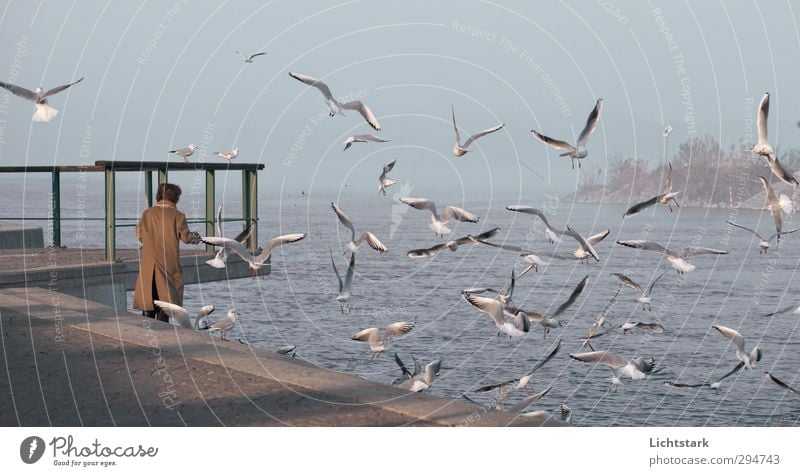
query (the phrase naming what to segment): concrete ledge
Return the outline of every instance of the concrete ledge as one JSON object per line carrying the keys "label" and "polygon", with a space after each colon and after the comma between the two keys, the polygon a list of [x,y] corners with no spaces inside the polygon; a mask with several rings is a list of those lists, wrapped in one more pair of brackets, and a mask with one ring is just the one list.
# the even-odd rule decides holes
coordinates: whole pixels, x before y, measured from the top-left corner
{"label": "concrete ledge", "polygon": [[121,425],[136,426],[207,426],[228,425],[249,426],[272,425],[305,426],[376,426],[427,425],[535,426],[559,424],[551,418],[520,417],[510,413],[486,410],[472,404],[421,394],[416,394],[351,375],[334,372],[264,350],[233,343],[130,314],[114,312],[112,308],[43,289],[0,289],[0,335],[2,347],[0,371],[0,425],[97,426]]}
{"label": "concrete ledge", "polygon": [[41,227],[11,223],[0,223],[0,249],[17,249],[44,248],[43,230]]}

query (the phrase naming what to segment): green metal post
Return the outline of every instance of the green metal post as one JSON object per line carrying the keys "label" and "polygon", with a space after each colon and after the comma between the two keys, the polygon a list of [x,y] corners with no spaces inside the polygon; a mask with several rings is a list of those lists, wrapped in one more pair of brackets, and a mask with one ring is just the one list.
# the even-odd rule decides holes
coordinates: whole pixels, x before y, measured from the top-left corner
{"label": "green metal post", "polygon": [[51,176],[51,189],[52,231],[52,247],[61,247],[61,226],[60,187],[60,173],[58,170],[54,169]]}
{"label": "green metal post", "polygon": [[254,227],[253,232],[246,243],[246,247],[252,251],[257,250],[257,192],[256,171],[242,170],[242,210],[245,223]]}
{"label": "green metal post", "polygon": [[115,171],[111,168],[105,168],[105,253],[106,261],[112,262],[116,259],[115,252]]}
{"label": "green metal post", "polygon": [[147,203],[148,208],[153,206],[153,196],[154,198],[153,189],[153,176],[151,170],[144,171],[144,181],[145,191]]}
{"label": "green metal post", "polygon": [[[214,170],[206,170],[205,175],[206,180],[205,203],[206,226],[205,229],[206,236],[215,236],[214,224],[215,218],[215,174]],[[214,247],[210,245],[206,245],[206,251],[210,253],[214,251]]]}

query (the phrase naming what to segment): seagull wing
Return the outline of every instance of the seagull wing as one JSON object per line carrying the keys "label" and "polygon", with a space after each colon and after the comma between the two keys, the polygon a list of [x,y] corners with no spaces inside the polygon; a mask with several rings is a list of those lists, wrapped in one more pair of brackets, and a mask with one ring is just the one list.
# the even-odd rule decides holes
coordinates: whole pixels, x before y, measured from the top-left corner
{"label": "seagull wing", "polygon": [[355,231],[354,226],[351,220],[347,216],[335,203],[330,203],[341,224],[347,228],[351,231],[351,240],[355,240]]}
{"label": "seagull wing", "polygon": [[479,217],[474,214],[463,209],[458,207],[452,206],[447,206],[444,211],[438,218],[438,219],[442,221],[446,221],[454,217],[458,220],[464,222],[469,222],[476,223],[479,221]]}
{"label": "seagull wing", "polygon": [[741,370],[744,366],[744,362],[739,362],[733,369],[722,376],[718,379],[717,378],[716,382],[719,382]]}
{"label": "seagull wing", "polygon": [[435,217],[437,214],[437,212],[435,203],[425,198],[404,197],[400,199],[400,203],[401,202],[419,210],[429,210]]}
{"label": "seagull wing", "polygon": [[769,93],[765,93],[762,98],[759,104],[757,118],[758,142],[762,144],[768,143],[768,132],[767,123],[769,111]]}
{"label": "seagull wing", "polygon": [[668,193],[672,191],[672,168],[671,163],[668,162],[668,167],[667,180],[664,189],[663,188],[663,193]]}
{"label": "seagull wing", "polygon": [[531,375],[540,368],[552,359],[558,352],[560,350],[561,340],[558,340],[553,350],[543,359],[536,364],[526,375]]}
{"label": "seagull wing", "polygon": [[249,57],[248,60],[251,61],[253,60],[253,58],[264,55],[268,54],[265,52],[260,52],[255,54],[254,54]]}
{"label": "seagull wing", "polygon": [[338,105],[340,108],[350,110],[357,110],[370,126],[376,130],[380,131],[381,127],[376,117],[367,105],[361,101],[357,100]]}
{"label": "seagull wing", "polygon": [[599,261],[599,256],[596,251],[593,247],[591,243],[587,240],[579,233],[571,229],[567,225],[567,229],[561,232],[562,235],[566,235],[571,237],[575,239],[583,249],[583,250],[587,252],[597,261]]}
{"label": "seagull wing", "polygon": [[593,352],[570,354],[568,355],[572,358],[584,362],[602,364],[615,369],[626,366],[628,362],[606,351],[595,351]]}
{"label": "seagull wing", "polygon": [[456,139],[456,143],[460,148],[461,144],[460,135],[457,125],[454,110],[454,108],[451,104],[452,117],[453,125],[455,133]]}
{"label": "seagull wing", "polygon": [[[347,272],[345,278],[344,286],[344,290],[350,292],[352,282],[354,274],[355,268],[355,259],[356,253],[351,253],[350,259]],[[341,279],[340,284],[341,286]]]}
{"label": "seagull wing", "polygon": [[659,200],[659,196],[656,196],[643,202],[638,203],[632,206],[624,213],[623,218],[626,218],[635,215],[656,204]]}
{"label": "seagull wing", "polygon": [[76,81],[75,82],[60,86],[51,89],[44,93],[42,97],[45,98],[56,94],[76,84],[81,82],[84,78],[84,76]]}
{"label": "seagull wing", "polygon": [[528,406],[544,397],[551,389],[552,387],[551,385],[544,390],[536,394],[530,396],[522,400],[518,403],[514,405],[510,408],[510,411],[515,412],[519,412],[527,408]]}
{"label": "seagull wing", "polygon": [[411,250],[406,253],[409,258],[422,258],[429,257],[433,256],[446,249],[447,245],[443,243],[426,249],[419,249]]}
{"label": "seagull wing", "polygon": [[782,231],[779,233],[775,233],[771,235],[768,241],[770,241],[777,236],[781,236],[789,234],[796,232],[800,229],[793,229],[791,230],[786,230]]}
{"label": "seagull wing", "polygon": [[430,386],[433,382],[436,376],[439,372],[441,368],[442,360],[438,359],[425,366],[425,369],[422,375],[422,379],[426,384]]}
{"label": "seagull wing", "polygon": [[797,390],[782,381],[769,372],[767,372],[769,379],[779,386],[796,394],[800,394],[800,391]]}
{"label": "seagull wing", "polygon": [[415,323],[411,321],[401,321],[390,324],[387,328],[384,334],[384,340],[387,340],[388,338],[405,335],[410,332],[414,328]]}
{"label": "seagull wing", "polygon": [[36,93],[23,87],[8,83],[0,82],[0,87],[1,87],[20,97],[33,101],[37,101],[38,98]]}
{"label": "seagull wing", "polygon": [[216,235],[221,237],[223,236],[222,225],[223,217],[222,213],[223,209],[223,204],[221,203],[217,210],[215,228]]}
{"label": "seagull wing", "polygon": [[394,352],[394,359],[397,364],[401,370],[404,376],[411,377],[414,375],[411,372],[405,365],[400,358],[398,353]]}
{"label": "seagull wing", "polygon": [[547,145],[553,147],[557,149],[566,150],[574,150],[575,148],[570,144],[564,141],[551,138],[540,133],[534,130],[531,130],[532,135],[537,139]]}
{"label": "seagull wing", "polygon": [[782,211],[779,203],[780,203],[776,194],[768,182],[764,177],[759,176],[768,198],[770,205],[771,212],[773,216],[777,233],[781,232],[783,221]]}
{"label": "seagull wing", "polygon": [[736,345],[738,350],[742,352],[744,351],[744,338],[738,331],[724,326],[716,325],[711,326],[720,332],[724,337],[732,342]]}
{"label": "seagull wing", "polygon": [[763,240],[764,238],[754,230],[744,226],[735,223],[729,220],[725,222],[735,227],[737,227],[743,229],[752,233],[760,239]]}
{"label": "seagull wing", "polygon": [[598,99],[595,106],[588,117],[586,124],[578,139],[577,144],[580,147],[584,147],[586,144],[591,133],[595,130],[602,108],[602,99]]}
{"label": "seagull wing", "polygon": [[790,185],[795,186],[799,184],[797,180],[790,174],[785,170],[778,160],[776,156],[772,155],[767,157],[767,161],[774,175],[784,182]]}
{"label": "seagull wing", "polygon": [[366,241],[370,247],[379,252],[385,252],[389,250],[373,233],[366,231],[356,240],[353,242],[358,246],[361,242]]}
{"label": "seagull wing", "polygon": [[344,286],[341,277],[335,264],[335,261],[333,257],[332,251],[329,249],[329,251],[331,259],[332,266],[337,278],[338,282],[338,289],[341,293],[344,288]]}
{"label": "seagull wing", "polygon": [[353,335],[350,339],[364,342],[368,342],[371,344],[375,342],[379,339],[379,332],[380,332],[378,328],[369,328],[360,331]]}
{"label": "seagull wing", "polygon": [[660,274],[654,281],[652,281],[648,287],[647,292],[648,295],[651,295],[654,285],[666,274],[668,270],[666,270]]}
{"label": "seagull wing", "polygon": [[780,309],[772,313],[766,314],[761,317],[768,317],[789,312],[793,312],[797,311],[800,307],[799,305],[795,304],[794,303],[793,305]]}
{"label": "seagull wing", "polygon": [[649,242],[642,240],[628,240],[624,241],[617,241],[618,244],[629,247],[662,253],[663,254],[668,254],[669,252],[667,249],[657,243]]}
{"label": "seagull wing", "polygon": [[396,159],[394,159],[388,163],[384,165],[383,169],[383,173],[381,177],[381,179],[383,178],[392,170],[396,163]]}
{"label": "seagull wing", "polygon": [[503,305],[497,300],[492,298],[488,298],[466,294],[465,299],[472,305],[482,312],[489,314],[493,319],[497,325],[502,325],[505,321],[503,310]]}
{"label": "seagull wing", "polygon": [[249,60],[248,59],[247,56],[240,52],[241,51],[235,50],[236,53],[245,61]]}
{"label": "seagull wing", "polygon": [[174,319],[182,327],[191,329],[193,326],[190,319],[190,315],[188,311],[182,307],[165,301],[155,300],[153,303],[168,315]]}
{"label": "seagull wing", "polygon": [[476,140],[486,135],[497,131],[503,128],[505,124],[501,124],[478,132],[470,136],[464,144],[463,147],[465,149],[472,143]]}
{"label": "seagull wing", "polygon": [[317,88],[323,95],[327,101],[334,101],[332,94],[328,86],[323,82],[313,77],[299,73],[295,73],[289,72],[290,76],[310,86]]}
{"label": "seagull wing", "polygon": [[529,206],[521,205],[514,205],[512,206],[507,206],[506,209],[510,211],[513,211],[522,213],[535,215],[541,219],[547,228],[553,230],[548,221],[544,213],[540,210]]}
{"label": "seagull wing", "polygon": [[576,287],[570,295],[568,299],[553,313],[551,317],[554,318],[560,315],[564,312],[574,303],[577,298],[583,291],[588,281],[588,275],[582,279],[582,280]]}
{"label": "seagull wing", "polygon": [[487,240],[497,234],[501,229],[500,227],[496,227],[487,231],[477,235],[469,235],[465,237],[459,238],[455,240],[456,244],[460,246],[466,244],[473,244],[477,241],[478,242],[483,242],[483,240]]}
{"label": "seagull wing", "polygon": [[479,243],[490,246],[499,248],[501,249],[518,253],[522,253],[526,251],[522,248],[514,245],[492,243],[484,240],[478,240],[476,239]]}
{"label": "seagull wing", "polygon": [[641,295],[645,292],[642,287],[626,276],[620,273],[611,273],[611,276],[618,280],[622,284],[631,288]]}
{"label": "seagull wing", "polygon": [[246,249],[242,243],[232,239],[221,237],[201,237],[202,242],[216,246],[222,246],[227,252],[236,254],[246,261],[253,263],[255,259],[250,251]]}
{"label": "seagull wing", "polygon": [[248,239],[252,234],[254,230],[254,228],[252,224],[248,224],[246,228],[235,237],[234,240],[239,242],[242,243]]}
{"label": "seagull wing", "polygon": [[269,240],[264,247],[261,253],[256,258],[257,261],[262,263],[267,260],[271,253],[274,249],[285,244],[297,242],[305,238],[306,235],[301,233],[297,233],[295,234],[290,234],[278,236]]}
{"label": "seagull wing", "polygon": [[689,247],[679,251],[677,256],[682,258],[693,255],[706,254],[728,254],[728,251],[708,248],[702,247]]}
{"label": "seagull wing", "polygon": [[610,232],[611,231],[607,229],[594,235],[592,235],[585,240],[592,245],[596,245],[608,236]]}

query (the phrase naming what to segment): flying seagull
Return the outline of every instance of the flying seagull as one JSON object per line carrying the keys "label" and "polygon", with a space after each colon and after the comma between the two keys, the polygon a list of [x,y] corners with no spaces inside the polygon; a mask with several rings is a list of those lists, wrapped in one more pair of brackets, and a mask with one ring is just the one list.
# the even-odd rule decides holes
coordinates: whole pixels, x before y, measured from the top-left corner
{"label": "flying seagull", "polygon": [[249,64],[253,63],[254,58],[268,54],[265,52],[261,52],[250,55],[249,57],[237,50],[234,51],[241,57],[244,62]]}
{"label": "flying seagull", "polygon": [[646,289],[641,287],[641,286],[623,274],[617,273],[611,273],[611,276],[617,280],[622,284],[631,288],[639,294],[638,302],[642,303],[642,310],[646,309],[652,311],[651,298],[652,289],[659,279],[661,279],[667,271],[665,270],[654,280],[650,284]]}
{"label": "flying seagull", "polygon": [[386,346],[391,338],[405,335],[413,329],[415,323],[411,321],[400,321],[389,325],[381,338],[379,328],[369,328],[358,332],[350,338],[353,340],[368,342],[372,353],[371,360],[379,357],[381,353],[386,350]]}
{"label": "flying seagull", "polygon": [[576,159],[579,167],[581,166],[580,159],[584,158],[589,154],[585,147],[590,135],[595,130],[602,108],[602,97],[597,101],[587,120],[586,124],[579,137],[576,147],[564,141],[548,137],[534,130],[530,130],[534,137],[545,144],[554,148],[567,151],[558,155],[564,157],[569,156],[572,160],[572,167],[574,170]]}
{"label": "flying seagull", "polygon": [[572,292],[565,302],[560,305],[552,315],[548,316],[537,312],[529,311],[525,311],[512,307],[508,307],[504,310],[509,314],[520,315],[524,315],[530,323],[539,323],[544,329],[544,338],[546,338],[550,330],[562,326],[561,321],[557,318],[566,311],[574,303],[585,288],[589,277],[585,276]]}
{"label": "flying seagull", "polygon": [[791,392],[796,394],[800,394],[800,391],[790,386],[784,382],[779,379],[769,372],[766,372],[767,375],[772,382],[785,389]]}
{"label": "flying seagull", "polygon": [[646,332],[655,333],[664,333],[664,328],[661,324],[655,323],[646,323],[636,321],[638,322],[625,322],[618,327],[622,330],[623,334],[629,334],[635,329],[640,329]]}
{"label": "flying seagull", "polygon": [[571,358],[584,362],[590,363],[601,364],[610,367],[613,373],[612,380],[612,390],[616,390],[618,385],[621,385],[621,378],[626,377],[636,380],[641,380],[645,378],[655,370],[655,360],[651,358],[645,359],[638,357],[628,360],[623,359],[606,351],[595,351],[593,352],[569,354]]}
{"label": "flying seagull", "polygon": [[351,231],[351,239],[347,246],[350,252],[355,253],[358,249],[362,242],[366,241],[369,246],[375,250],[381,253],[388,251],[388,249],[372,232],[366,231],[362,233],[360,237],[356,240],[354,224],[335,203],[331,203],[332,208],[337,216],[340,223]]}
{"label": "flying seagull", "polygon": [[764,158],[775,176],[787,184],[794,186],[798,186],[798,181],[782,167],[778,160],[773,148],[768,142],[768,127],[767,127],[769,108],[769,93],[765,92],[758,106],[757,120],[758,142],[752,147],[752,151]]}
{"label": "flying seagull", "polygon": [[397,385],[400,388],[413,392],[421,392],[427,389],[432,385],[435,378],[441,369],[442,359],[438,359],[426,365],[424,371],[421,373],[412,374],[408,379]]}
{"label": "flying seagull", "polygon": [[350,292],[355,266],[355,258],[356,254],[352,252],[344,282],[343,281],[336,267],[332,252],[329,249],[331,260],[331,262],[338,281],[338,293],[336,300],[340,303],[342,314],[344,314],[346,308],[349,313],[350,311],[349,300],[351,296]]}
{"label": "flying seagull", "polygon": [[169,153],[177,155],[183,158],[186,164],[188,162],[188,158],[193,154],[197,147],[196,145],[192,143],[185,147],[180,149],[170,150]]}
{"label": "flying seagull", "polygon": [[227,311],[226,316],[216,321],[209,326],[201,328],[200,330],[207,330],[210,332],[220,332],[220,336],[222,340],[227,340],[227,333],[234,328],[237,318],[240,314],[236,309],[232,308]]}
{"label": "flying seagull", "polygon": [[402,197],[399,201],[419,210],[426,210],[430,211],[432,215],[429,227],[439,238],[451,233],[450,229],[446,227],[446,223],[453,218],[463,222],[478,223],[479,217],[463,209],[453,206],[447,206],[441,214],[437,214],[437,208],[434,202],[424,198]]}
{"label": "flying seagull", "polygon": [[500,231],[500,227],[497,227],[475,236],[470,235],[443,243],[441,243],[429,248],[417,249],[411,250],[407,252],[407,256],[413,259],[431,257],[445,250],[456,251],[459,247],[467,245],[473,245],[477,243],[489,244],[481,240],[485,240],[490,238]]}
{"label": "flying seagull", "polygon": [[451,105],[453,124],[455,135],[455,144],[453,150],[453,154],[457,157],[461,157],[470,151],[466,150],[474,141],[486,135],[497,131],[503,128],[505,124],[500,124],[476,133],[469,137],[462,145],[461,142],[459,130],[457,125],[453,106]]}
{"label": "flying seagull", "polygon": [[514,290],[516,281],[515,270],[512,268],[510,284],[505,290],[499,290],[489,287],[479,287],[466,289],[461,292],[465,295],[474,294],[482,294],[488,292],[492,292],[496,294],[495,298],[502,303],[506,307],[510,305]]}
{"label": "flying seagull", "polygon": [[539,217],[545,225],[545,234],[548,240],[552,244],[561,241],[559,237],[561,231],[556,230],[551,227],[544,213],[540,210],[529,206],[521,205],[514,205],[512,206],[507,206],[506,210],[513,211],[533,215]]}
{"label": "flying seagull", "polygon": [[0,86],[17,96],[35,102],[35,113],[32,119],[36,122],[48,122],[54,118],[59,111],[49,106],[47,98],[56,94],[82,81],[83,77],[75,82],[53,88],[45,92],[40,86],[34,92],[24,88],[13,84],[0,82]]}
{"label": "flying seagull", "polygon": [[786,307],[771,313],[765,314],[761,317],[771,317],[779,314],[790,313],[796,314],[800,314],[800,305],[794,303],[793,305]]}
{"label": "flying seagull", "polygon": [[614,295],[595,317],[593,323],[588,330],[586,338],[582,339],[583,341],[581,347],[587,346],[593,351],[595,350],[591,343],[591,338],[599,337],[606,334],[608,332],[598,332],[605,326],[611,326],[606,320],[611,307],[612,307],[621,291],[621,287],[620,285]]}
{"label": "flying seagull", "polygon": [[489,315],[494,321],[498,331],[498,336],[502,333],[512,337],[521,336],[530,331],[530,322],[524,312],[511,313],[506,312],[504,304],[497,299],[475,296],[469,293],[463,293],[464,298],[473,306],[480,311]]}
{"label": "flying seagull", "polygon": [[[528,267],[519,274],[519,279],[532,270],[538,273],[538,268],[547,264],[541,257],[541,255],[532,251],[526,250],[519,246],[506,244],[499,244],[490,242],[478,235],[479,236],[472,237],[476,243],[478,243],[497,248],[518,253],[519,255],[528,266]],[[571,255],[565,254],[554,254],[550,256],[562,259],[572,259]]]}
{"label": "flying seagull", "polygon": [[719,378],[712,381],[706,381],[701,383],[695,384],[691,384],[679,383],[671,381],[665,382],[665,385],[672,388],[694,388],[707,387],[715,390],[719,390],[721,386],[721,381],[734,374],[744,367],[744,363],[740,362],[730,371]]}
{"label": "flying seagull", "polygon": [[768,238],[764,238],[758,233],[754,230],[749,228],[742,225],[737,224],[729,220],[725,221],[731,225],[745,230],[750,232],[754,234],[760,240],[759,245],[760,249],[758,254],[766,254],[770,245],[769,243],[775,238],[784,235],[793,233],[799,230],[798,229],[794,229],[786,231],[782,231],[779,233],[775,233]]}
{"label": "flying seagull", "polygon": [[233,150],[225,152],[214,152],[214,155],[225,159],[229,161],[230,162],[234,159],[238,157],[239,153],[239,147],[235,147]]}
{"label": "flying seagull", "polygon": [[290,76],[308,85],[316,88],[322,93],[329,108],[329,115],[333,116],[342,109],[358,111],[370,126],[376,130],[381,130],[381,127],[376,117],[367,105],[358,100],[342,103],[336,100],[333,96],[328,86],[322,81],[310,76],[298,73],[289,72]]}
{"label": "flying seagull", "polygon": [[618,244],[629,247],[634,248],[657,252],[663,254],[679,275],[693,271],[696,267],[683,259],[689,256],[701,254],[728,254],[727,251],[701,247],[691,247],[685,248],[676,252],[671,251],[656,243],[639,240],[628,240],[626,241],[617,241]]}
{"label": "flying seagull", "polygon": [[769,208],[774,219],[777,239],[776,242],[779,245],[783,222],[783,210],[781,203],[773,189],[765,177],[759,176],[765,191],[769,204]]}
{"label": "flying seagull", "polygon": [[240,242],[234,239],[213,236],[201,237],[201,241],[207,244],[224,247],[228,253],[234,253],[238,255],[247,262],[249,267],[253,273],[254,279],[259,271],[264,265],[271,255],[272,251],[276,248],[285,244],[297,242],[305,238],[306,234],[297,233],[277,236],[268,241],[258,255],[254,255]]}
{"label": "flying seagull", "polygon": [[531,369],[521,376],[499,383],[487,385],[477,389],[476,392],[485,392],[498,389],[502,387],[509,387],[513,386],[512,390],[524,389],[530,393],[531,383],[531,379],[534,373],[553,358],[558,352],[560,348],[561,341],[559,339],[555,345],[553,350],[541,360]]}
{"label": "flying seagull", "polygon": [[635,215],[656,204],[660,204],[668,207],[669,211],[672,212],[672,208],[671,203],[674,203],[678,208],[680,206],[675,197],[681,192],[672,192],[672,170],[671,163],[668,163],[668,169],[667,180],[661,194],[657,195],[650,199],[632,206],[624,213],[623,218],[626,218]]}
{"label": "flying seagull", "polygon": [[[206,261],[205,263],[212,267],[219,269],[225,269],[228,255],[225,247],[223,245],[217,253],[214,258]],[[221,203],[217,210],[215,228],[216,236],[221,237],[223,236],[223,232],[222,228],[223,218],[222,212],[223,208],[223,204]],[[243,244],[252,234],[254,229],[253,224],[248,224],[246,228],[233,239]]]}
{"label": "flying seagull", "polygon": [[360,135],[354,135],[349,137],[343,142],[344,146],[343,152],[347,150],[355,143],[365,143],[369,142],[382,143],[389,142],[389,140],[385,140],[381,138],[374,135],[368,134],[362,134]]}
{"label": "flying seagull", "polygon": [[595,250],[593,245],[601,241],[609,234],[609,230],[605,230],[602,232],[585,239],[581,234],[575,231],[567,225],[566,230],[562,231],[561,234],[574,238],[579,244],[579,248],[573,254],[580,260],[588,262],[588,257],[591,256],[597,261],[599,261],[599,256]]}
{"label": "flying seagull", "polygon": [[396,159],[394,159],[388,163],[384,165],[382,172],[379,177],[379,186],[378,190],[379,194],[387,195],[385,189],[397,183],[396,180],[387,177],[387,174],[392,170],[396,163]]}
{"label": "flying seagull", "polygon": [[720,332],[724,337],[732,342],[736,345],[736,358],[743,363],[746,369],[750,369],[753,367],[754,363],[760,361],[762,357],[762,352],[756,345],[750,353],[745,352],[744,348],[745,344],[744,337],[736,330],[724,326],[716,325],[711,326]]}
{"label": "flying seagull", "polygon": [[191,321],[189,312],[184,307],[160,300],[155,300],[154,303],[158,308],[170,317],[181,327],[189,329],[199,329],[200,327],[199,322],[214,311],[214,305],[209,305],[204,306],[198,311],[194,326]]}

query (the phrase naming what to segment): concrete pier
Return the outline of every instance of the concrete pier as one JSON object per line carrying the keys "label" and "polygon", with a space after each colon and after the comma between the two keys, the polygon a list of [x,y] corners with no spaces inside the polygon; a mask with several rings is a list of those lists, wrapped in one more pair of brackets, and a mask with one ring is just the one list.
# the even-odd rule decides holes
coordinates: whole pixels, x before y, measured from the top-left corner
{"label": "concrete pier", "polygon": [[0,289],[0,426],[59,426],[217,426],[221,425],[320,426],[479,425],[490,426],[558,424],[547,417],[521,417],[515,414],[484,409],[470,403],[417,394],[357,377],[323,369],[290,357],[182,329],[51,290],[31,287]]}
{"label": "concrete pier", "polygon": [[40,227],[15,223],[0,223],[0,249],[43,248],[44,246],[44,236],[43,229]]}
{"label": "concrete pier", "polygon": [[[43,248],[39,250],[10,250],[0,255],[0,288],[37,287],[63,293],[109,306],[121,312],[127,308],[127,291],[133,291],[138,271],[138,250],[117,250],[117,262],[104,262],[105,252],[100,249]],[[230,256],[226,269],[215,269],[204,263],[212,257],[203,250],[182,249],[181,263],[185,284],[249,277],[251,273],[246,263],[237,256]],[[269,274],[270,266],[264,266],[261,274]]]}

